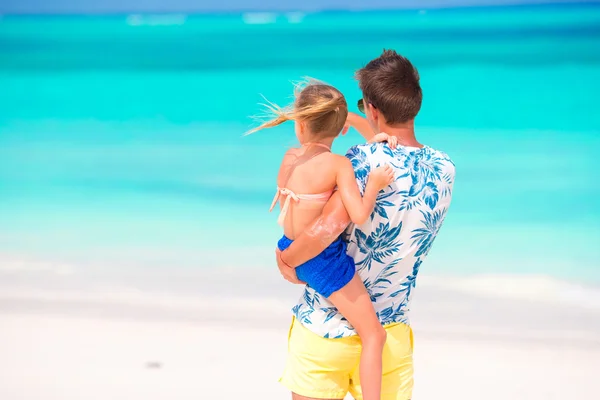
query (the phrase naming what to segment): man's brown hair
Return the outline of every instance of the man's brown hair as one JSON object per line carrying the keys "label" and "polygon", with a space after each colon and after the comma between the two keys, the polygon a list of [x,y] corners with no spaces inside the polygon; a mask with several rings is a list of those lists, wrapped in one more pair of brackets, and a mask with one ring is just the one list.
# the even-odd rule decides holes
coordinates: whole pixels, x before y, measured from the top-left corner
{"label": "man's brown hair", "polygon": [[371,61],[364,67],[357,71],[356,76],[365,101],[373,105],[383,116],[388,124],[394,124],[406,122],[415,118],[420,109],[422,101],[422,92],[419,82],[420,77],[417,70],[410,61],[393,50],[384,50],[381,56]]}

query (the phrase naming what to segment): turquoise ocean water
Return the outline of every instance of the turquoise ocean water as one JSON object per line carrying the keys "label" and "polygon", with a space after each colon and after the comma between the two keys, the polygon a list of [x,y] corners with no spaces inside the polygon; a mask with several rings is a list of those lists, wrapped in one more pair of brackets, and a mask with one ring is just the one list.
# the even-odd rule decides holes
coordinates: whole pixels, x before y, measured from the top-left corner
{"label": "turquoise ocean water", "polygon": [[[393,48],[410,58],[420,70],[425,101],[417,122],[420,141],[448,152],[458,167],[452,208],[427,264],[428,274],[470,274],[545,275],[577,281],[600,283],[600,116],[597,97],[600,92],[600,7],[590,5],[552,6],[369,12],[328,12],[309,14],[148,15],[83,16],[3,16],[0,23],[0,272],[50,270],[74,272],[97,268],[118,277],[130,269],[155,270],[242,268],[272,268],[272,249],[279,232],[275,215],[268,214],[279,161],[286,148],[295,143],[292,125],[241,137],[254,124],[249,117],[260,112],[261,94],[278,103],[290,102],[291,82],[307,75],[333,84],[345,92],[352,109],[360,94],[352,73],[385,48]],[[350,134],[335,143],[338,153],[361,141],[358,134]]]}

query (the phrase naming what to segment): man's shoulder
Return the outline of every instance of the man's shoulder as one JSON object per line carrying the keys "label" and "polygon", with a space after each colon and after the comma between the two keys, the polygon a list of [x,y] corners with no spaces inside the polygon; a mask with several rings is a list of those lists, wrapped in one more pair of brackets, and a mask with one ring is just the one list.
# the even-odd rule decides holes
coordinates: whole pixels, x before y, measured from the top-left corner
{"label": "man's shoulder", "polygon": [[455,171],[455,164],[448,154],[440,150],[435,149],[430,147],[426,147],[429,151],[431,158],[435,160],[436,163],[441,165],[442,169],[447,173],[454,175]]}
{"label": "man's shoulder", "polygon": [[383,143],[365,143],[352,146],[345,155],[351,160],[359,160],[370,163],[375,162],[375,164],[381,162],[382,156],[389,156],[393,156],[393,153],[391,149]]}
{"label": "man's shoulder", "polygon": [[355,165],[356,162],[367,163],[375,165],[390,159],[405,159],[414,157],[420,154],[426,154],[430,159],[434,160],[438,163],[447,164],[450,169],[454,169],[455,164],[447,153],[429,146],[425,146],[421,148],[399,147],[393,150],[384,143],[366,143],[352,146],[346,153],[346,157],[350,159]]}
{"label": "man's shoulder", "polygon": [[368,144],[360,144],[350,147],[346,153],[346,157],[350,159],[357,157],[363,157],[367,156],[368,152],[368,147],[369,149],[370,144],[366,143]]}
{"label": "man's shoulder", "polygon": [[441,150],[427,146],[424,148],[427,148],[430,152],[432,154],[436,156],[437,158],[442,159],[449,162],[454,165],[454,163],[450,157],[447,153]]}

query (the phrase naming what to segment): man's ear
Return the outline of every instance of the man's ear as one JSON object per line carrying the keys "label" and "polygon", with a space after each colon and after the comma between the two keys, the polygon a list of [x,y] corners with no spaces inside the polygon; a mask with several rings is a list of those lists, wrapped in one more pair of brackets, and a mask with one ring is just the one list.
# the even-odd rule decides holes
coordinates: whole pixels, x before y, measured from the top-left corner
{"label": "man's ear", "polygon": [[378,125],[380,121],[379,122],[380,117],[378,109],[373,106],[373,105],[369,103],[367,106],[371,119],[375,125]]}

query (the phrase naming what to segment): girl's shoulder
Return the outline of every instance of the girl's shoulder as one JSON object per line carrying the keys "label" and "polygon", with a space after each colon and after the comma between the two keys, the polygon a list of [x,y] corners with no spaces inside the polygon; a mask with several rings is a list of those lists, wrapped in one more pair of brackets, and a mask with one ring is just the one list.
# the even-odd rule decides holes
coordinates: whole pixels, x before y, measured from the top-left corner
{"label": "girl's shoulder", "polygon": [[350,161],[346,156],[339,154],[331,153],[331,160],[337,165],[342,166],[350,162]]}
{"label": "girl's shoulder", "polygon": [[305,158],[306,161],[318,161],[325,162],[338,161],[346,158],[342,155],[337,154],[330,152],[326,152],[319,153],[315,155],[309,156],[305,156],[301,148],[290,148],[284,153],[284,158],[294,158],[296,159]]}

